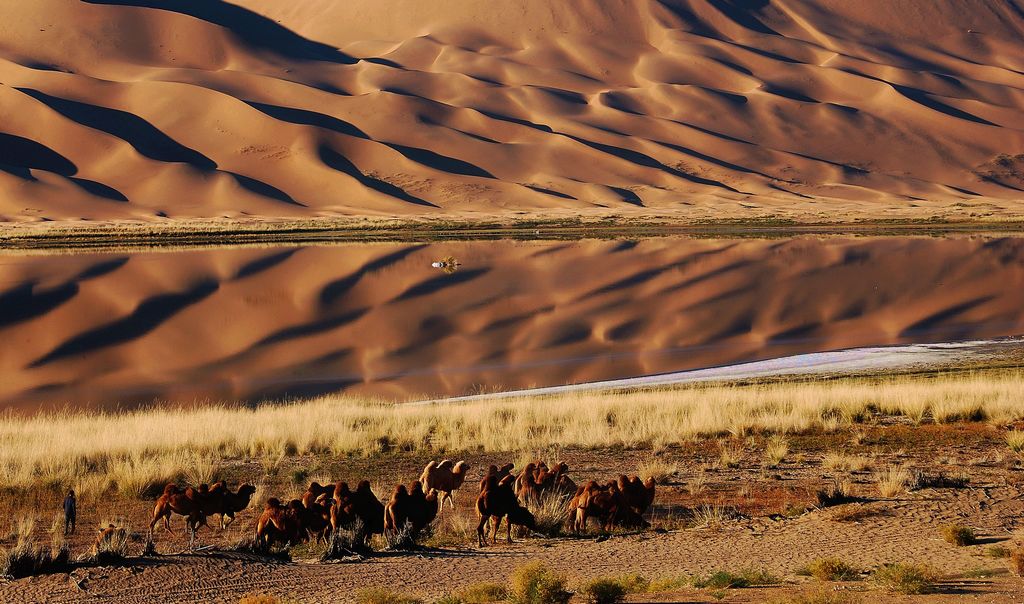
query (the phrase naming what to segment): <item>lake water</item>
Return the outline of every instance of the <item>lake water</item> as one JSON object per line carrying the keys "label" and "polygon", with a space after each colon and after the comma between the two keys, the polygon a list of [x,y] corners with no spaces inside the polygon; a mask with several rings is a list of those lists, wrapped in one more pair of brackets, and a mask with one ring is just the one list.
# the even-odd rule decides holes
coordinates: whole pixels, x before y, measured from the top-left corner
{"label": "lake water", "polygon": [[[1024,238],[965,236],[953,238],[868,238],[722,239],[658,238],[637,240],[519,241],[359,244],[0,256],[0,407],[29,409],[41,406],[127,406],[155,401],[245,401],[343,391],[400,400],[608,380],[843,348],[998,337],[1024,333]],[[447,256],[460,261],[454,273],[431,265]]]}

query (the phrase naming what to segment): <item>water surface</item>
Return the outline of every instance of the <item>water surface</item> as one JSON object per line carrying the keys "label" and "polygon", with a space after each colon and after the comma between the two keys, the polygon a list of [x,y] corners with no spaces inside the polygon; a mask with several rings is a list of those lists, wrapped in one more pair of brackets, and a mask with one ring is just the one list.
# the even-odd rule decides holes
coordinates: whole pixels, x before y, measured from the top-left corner
{"label": "water surface", "polygon": [[[870,238],[720,239],[658,238],[635,241],[524,242],[510,241],[321,245],[61,255],[3,255],[0,260],[0,401],[3,407],[132,405],[160,400],[254,400],[345,391],[400,400],[608,380],[853,347],[990,338],[1024,333],[1024,239],[968,236],[953,238]],[[447,256],[462,263],[454,273],[431,266]]]}

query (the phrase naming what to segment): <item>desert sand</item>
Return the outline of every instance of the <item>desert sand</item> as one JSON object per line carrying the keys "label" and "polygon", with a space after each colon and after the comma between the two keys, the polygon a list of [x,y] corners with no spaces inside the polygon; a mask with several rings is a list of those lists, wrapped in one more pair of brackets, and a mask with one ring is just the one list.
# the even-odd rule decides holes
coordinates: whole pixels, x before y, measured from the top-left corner
{"label": "desert sand", "polygon": [[676,221],[780,218],[808,222],[899,219],[988,220],[1024,217],[1024,6],[1018,1],[961,0],[850,2],[845,0],[729,2],[694,0],[597,1],[339,0],[276,1],[36,0],[0,5],[0,220],[14,223],[194,219],[249,220],[304,217],[456,217],[467,221],[512,216],[664,216]]}
{"label": "desert sand", "polygon": [[[0,405],[25,410],[67,405],[102,407],[162,400],[244,401],[340,391],[404,400],[617,379],[844,348],[999,337],[1020,334],[1024,326],[1024,242],[1020,238],[967,237],[947,238],[646,239],[635,241],[521,242],[514,241],[262,247],[196,250],[0,256],[0,341]],[[450,275],[430,264],[450,255],[462,265]]]}

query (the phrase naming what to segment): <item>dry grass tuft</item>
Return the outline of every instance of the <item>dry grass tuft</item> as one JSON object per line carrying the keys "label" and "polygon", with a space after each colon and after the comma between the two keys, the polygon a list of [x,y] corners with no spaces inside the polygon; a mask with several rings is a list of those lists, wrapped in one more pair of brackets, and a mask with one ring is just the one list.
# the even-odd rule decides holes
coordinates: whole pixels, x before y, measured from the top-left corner
{"label": "dry grass tuft", "polygon": [[721,468],[733,468],[739,465],[743,456],[743,450],[742,446],[724,441],[719,441],[719,464]]}
{"label": "dry grass tuft", "polygon": [[843,454],[834,452],[826,453],[822,462],[824,468],[832,470],[838,470],[854,472],[860,472],[871,468],[872,464],[872,460],[868,457]]}
{"label": "dry grass tuft", "polygon": [[891,466],[875,474],[875,479],[879,492],[882,497],[891,498],[896,497],[905,493],[913,486],[914,476],[912,472],[904,466]]}
{"label": "dry grass tuft", "polygon": [[786,457],[790,452],[789,442],[784,436],[776,435],[768,439],[765,450],[765,462],[768,467],[777,467]]}
{"label": "dry grass tuft", "polygon": [[1020,453],[1024,452],[1024,430],[1012,430],[1007,432],[1005,439],[1009,448],[1016,453]]}
{"label": "dry grass tuft", "polygon": [[702,505],[692,509],[692,519],[694,528],[715,528],[719,527],[731,519],[735,516],[735,510],[726,506],[716,505]]}
{"label": "dry grass tuft", "polygon": [[656,458],[652,458],[638,465],[637,474],[641,479],[645,481],[650,478],[653,478],[657,484],[666,484],[670,478],[676,474],[677,470],[677,466]]}

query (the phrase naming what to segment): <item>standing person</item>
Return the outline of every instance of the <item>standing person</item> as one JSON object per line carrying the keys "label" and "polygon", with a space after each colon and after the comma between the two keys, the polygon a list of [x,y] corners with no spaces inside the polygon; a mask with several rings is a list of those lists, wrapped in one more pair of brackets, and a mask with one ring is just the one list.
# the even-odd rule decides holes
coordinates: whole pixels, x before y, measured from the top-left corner
{"label": "standing person", "polygon": [[73,490],[69,490],[68,494],[64,500],[63,504],[65,527],[65,535],[73,534],[75,532],[76,522],[77,507],[75,494]]}

